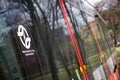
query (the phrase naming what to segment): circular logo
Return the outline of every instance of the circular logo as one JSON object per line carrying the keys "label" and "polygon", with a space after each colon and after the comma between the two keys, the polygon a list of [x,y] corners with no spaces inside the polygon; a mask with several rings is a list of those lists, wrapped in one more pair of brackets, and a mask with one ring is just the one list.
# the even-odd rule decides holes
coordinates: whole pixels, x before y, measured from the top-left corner
{"label": "circular logo", "polygon": [[18,27],[17,36],[19,37],[22,44],[26,49],[29,49],[31,45],[31,39],[28,34],[27,30],[22,26],[24,25],[19,25]]}

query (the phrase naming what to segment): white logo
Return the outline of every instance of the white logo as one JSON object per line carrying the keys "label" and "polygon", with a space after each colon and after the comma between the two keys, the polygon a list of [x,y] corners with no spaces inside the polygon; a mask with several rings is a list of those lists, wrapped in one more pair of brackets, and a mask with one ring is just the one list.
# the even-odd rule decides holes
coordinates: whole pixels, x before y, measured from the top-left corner
{"label": "white logo", "polygon": [[18,26],[18,30],[17,34],[19,37],[21,42],[26,49],[29,49],[31,45],[31,39],[28,34],[27,30],[22,26],[24,25],[20,25]]}

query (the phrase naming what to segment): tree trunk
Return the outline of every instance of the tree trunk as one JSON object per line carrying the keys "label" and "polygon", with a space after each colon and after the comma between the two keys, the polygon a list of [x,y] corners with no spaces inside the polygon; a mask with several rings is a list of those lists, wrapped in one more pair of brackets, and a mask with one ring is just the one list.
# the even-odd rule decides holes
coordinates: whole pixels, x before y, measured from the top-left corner
{"label": "tree trunk", "polygon": [[116,35],[116,31],[114,29],[113,33],[114,31],[114,45],[117,46],[117,42]]}
{"label": "tree trunk", "polygon": [[[25,0],[27,1],[23,1],[27,3],[27,7],[30,12],[30,16],[32,20],[33,26],[35,26],[31,28],[36,31],[33,31],[34,34],[36,34],[36,36],[33,36],[36,41],[36,43],[37,41],[39,46],[39,43],[40,40],[36,39],[37,38],[41,39],[42,43],[40,43],[41,44],[43,44],[43,46],[46,51],[45,53],[46,53],[48,59],[49,65],[53,80],[59,80],[58,76],[57,75],[57,69],[55,63],[54,57],[52,56],[54,56],[53,53],[53,47],[51,43],[52,39],[53,40],[51,36],[52,36],[52,35],[49,30],[50,27],[47,21],[46,20],[48,19],[44,18],[46,19],[44,23],[45,24],[42,24],[39,22],[37,17],[36,16],[35,12],[35,8],[32,2],[32,0]],[[42,13],[44,14],[43,11]],[[35,33],[40,33],[38,34]]]}

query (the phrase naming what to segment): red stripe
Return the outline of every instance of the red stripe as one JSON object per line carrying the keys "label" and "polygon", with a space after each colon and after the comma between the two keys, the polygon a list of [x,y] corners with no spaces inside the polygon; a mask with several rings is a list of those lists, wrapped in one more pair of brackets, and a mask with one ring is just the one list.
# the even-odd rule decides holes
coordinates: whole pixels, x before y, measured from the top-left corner
{"label": "red stripe", "polygon": [[[95,39],[96,42],[101,56],[104,55],[102,51],[102,49],[99,42],[97,35],[95,31],[93,22],[91,20],[90,24],[91,30]],[[108,79],[109,77],[108,68],[105,60],[103,56],[102,60],[103,64],[104,69],[105,67],[105,72],[106,72]],[[111,78],[108,80],[113,80]]]}
{"label": "red stripe", "polygon": [[69,34],[70,34],[70,38],[72,42],[76,55],[79,63],[79,65],[82,69],[83,71],[82,72],[84,79],[84,80],[88,80],[88,76],[84,67],[84,64],[82,58],[80,54],[80,50],[79,49],[74,35],[72,31],[72,27],[70,23],[69,19],[67,15],[68,15],[66,9],[65,8],[65,4],[64,6],[63,0],[57,0],[59,1],[62,12],[67,26]]}

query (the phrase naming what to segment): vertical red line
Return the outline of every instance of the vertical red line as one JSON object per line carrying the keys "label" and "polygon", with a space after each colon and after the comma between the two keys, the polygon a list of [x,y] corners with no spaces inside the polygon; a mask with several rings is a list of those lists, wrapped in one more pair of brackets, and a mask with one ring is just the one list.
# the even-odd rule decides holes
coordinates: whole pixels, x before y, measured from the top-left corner
{"label": "vertical red line", "polygon": [[88,80],[88,76],[86,72],[82,58],[80,54],[80,50],[79,49],[74,35],[72,31],[72,27],[70,23],[69,19],[67,15],[68,15],[64,4],[63,1],[64,0],[58,0],[63,14],[65,21],[68,29],[69,35],[70,33],[70,38],[72,42],[76,55],[79,63],[80,68],[81,66],[82,71],[81,71],[83,75],[84,79],[84,80]]}
{"label": "vertical red line", "polygon": [[[91,30],[95,39],[96,42],[100,53],[100,55],[102,59],[103,65],[108,78],[109,78],[109,74],[108,69],[106,62],[104,58],[104,53],[103,55],[102,49],[99,42],[97,35],[95,31],[93,22],[91,20],[90,24]],[[110,80],[112,80],[111,78]]]}

